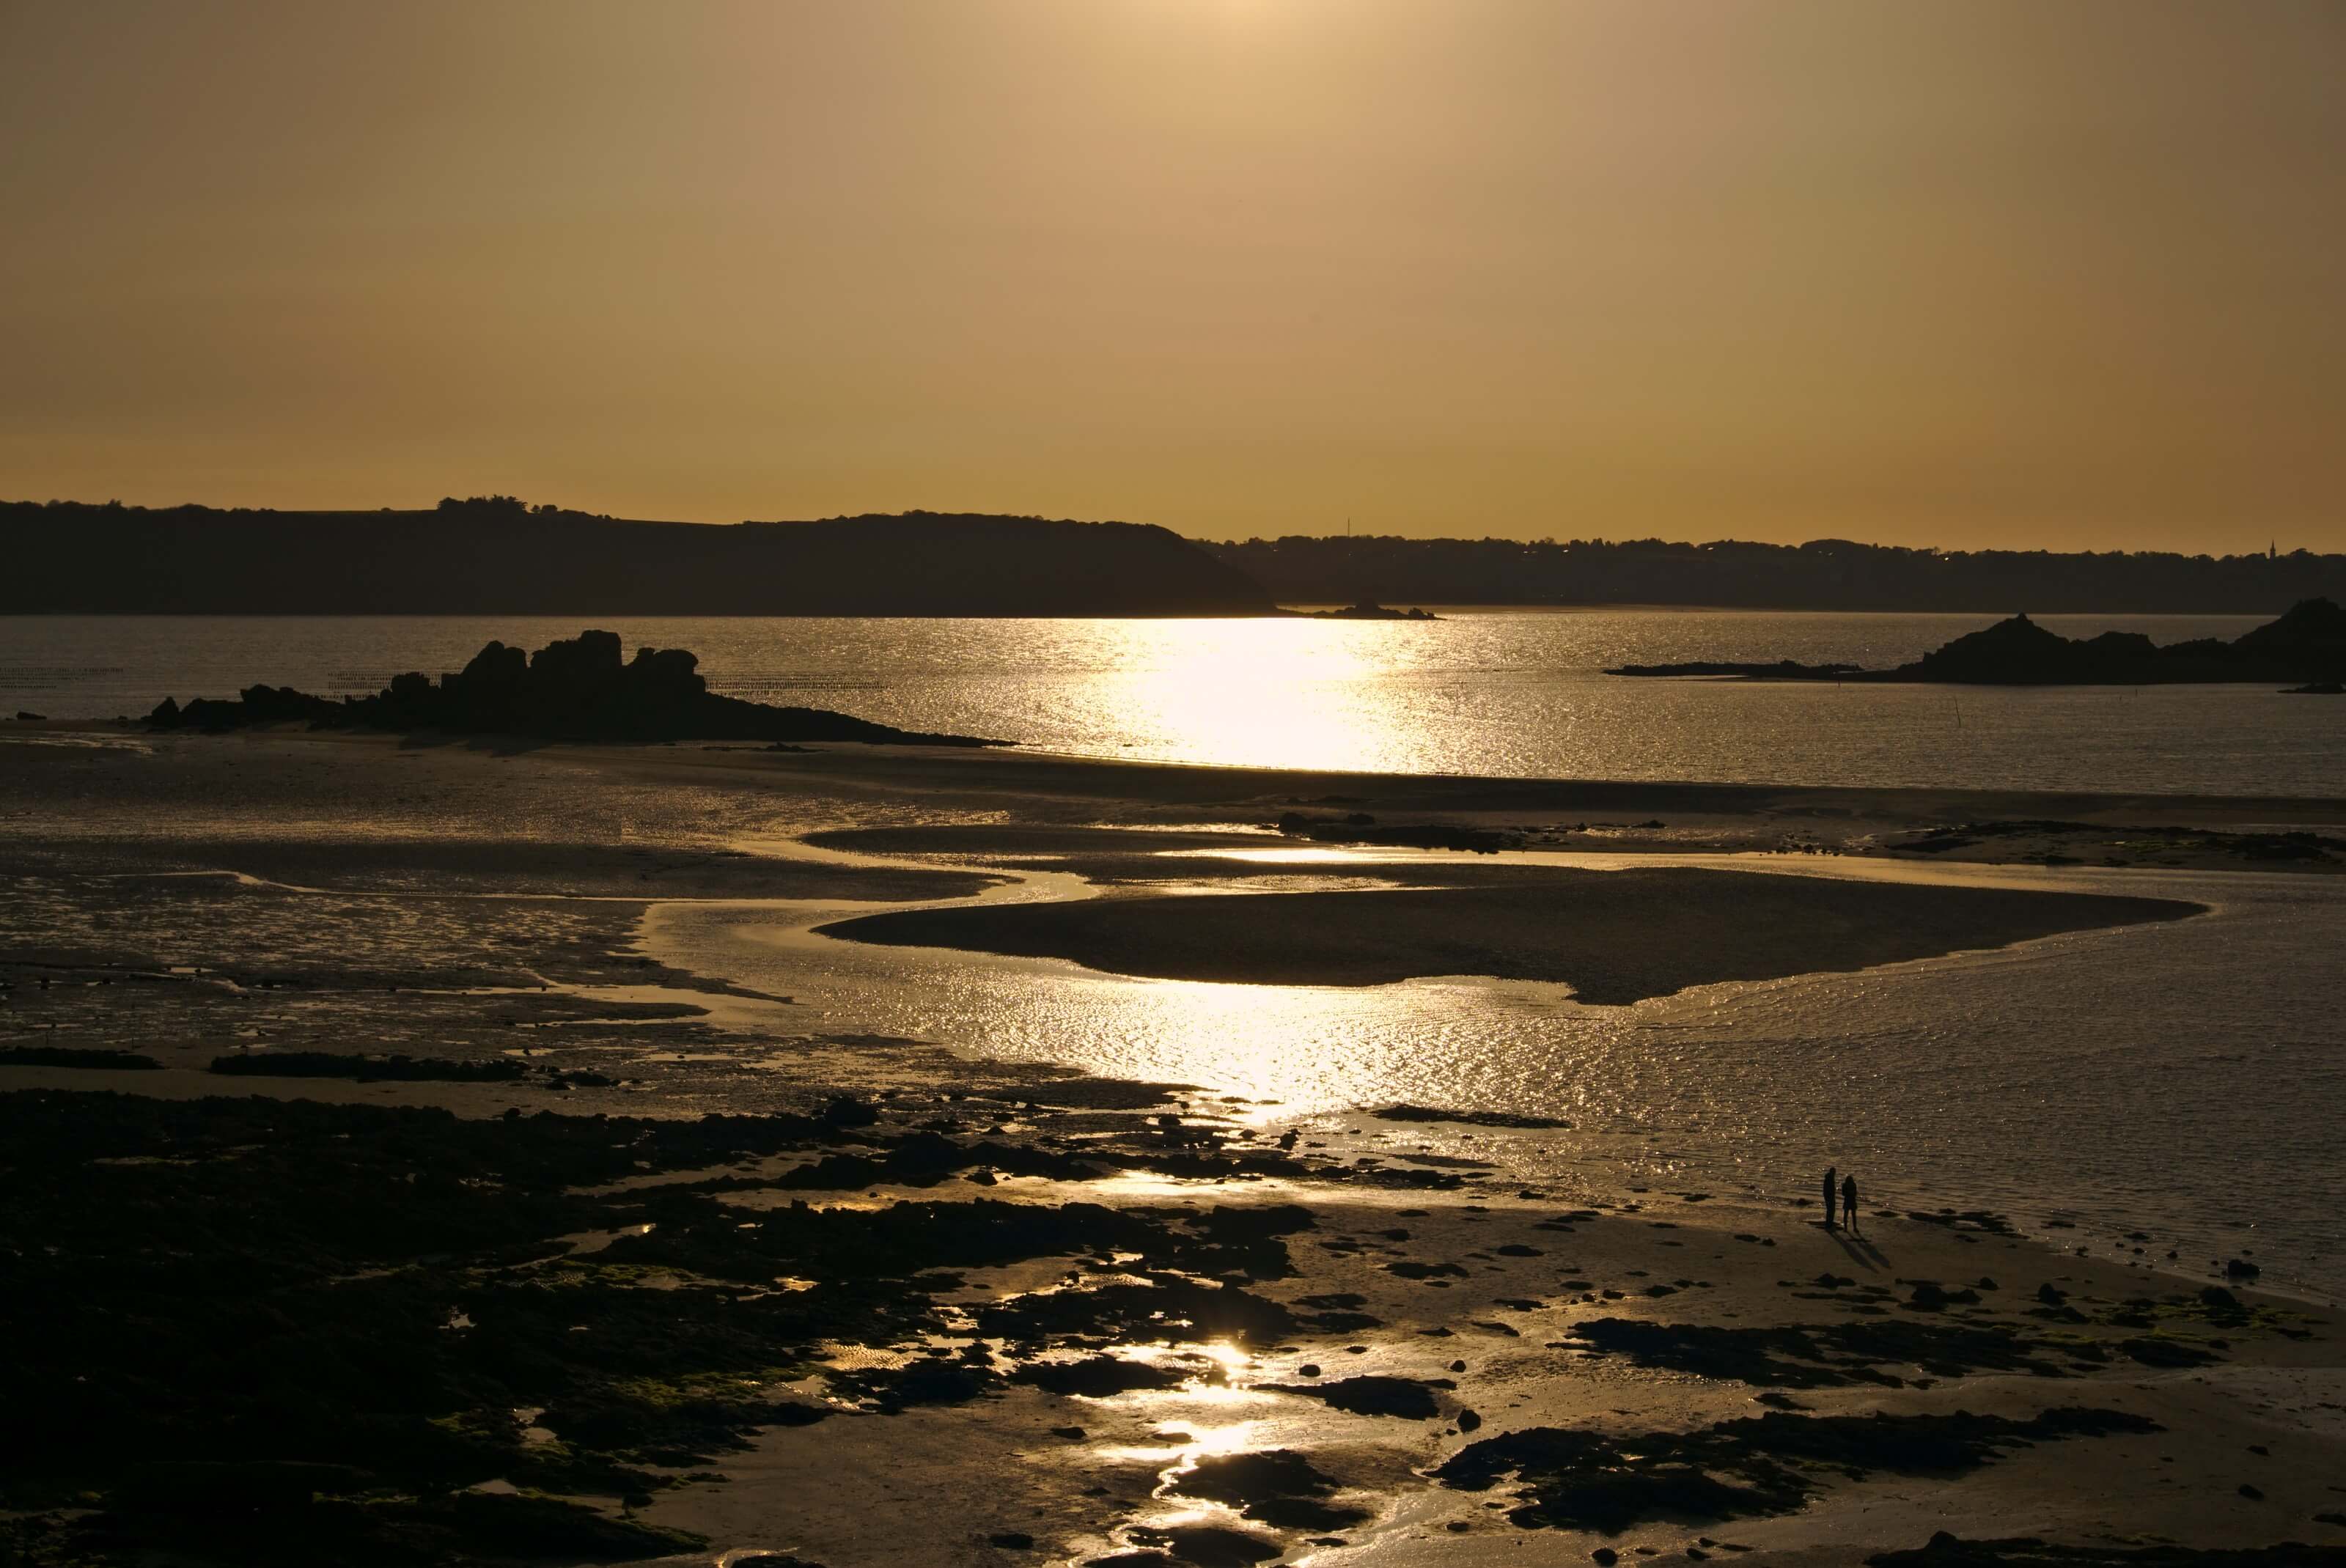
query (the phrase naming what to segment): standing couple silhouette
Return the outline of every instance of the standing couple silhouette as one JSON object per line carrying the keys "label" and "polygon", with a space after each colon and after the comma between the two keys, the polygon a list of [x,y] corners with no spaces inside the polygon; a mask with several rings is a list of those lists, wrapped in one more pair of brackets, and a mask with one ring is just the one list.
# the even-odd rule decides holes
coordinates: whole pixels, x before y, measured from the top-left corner
{"label": "standing couple silhouette", "polygon": [[1833,1228],[1836,1224],[1836,1196],[1840,1201],[1841,1223],[1853,1233],[1857,1228],[1858,1186],[1853,1174],[1840,1178],[1838,1190],[1836,1186],[1837,1169],[1829,1166],[1823,1176],[1822,1186],[1825,1228]]}

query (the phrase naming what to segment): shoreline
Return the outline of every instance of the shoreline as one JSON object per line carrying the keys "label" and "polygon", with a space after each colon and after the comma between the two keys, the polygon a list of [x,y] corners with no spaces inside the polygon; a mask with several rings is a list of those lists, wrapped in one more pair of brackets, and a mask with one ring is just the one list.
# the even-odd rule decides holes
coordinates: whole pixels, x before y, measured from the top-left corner
{"label": "shoreline", "polygon": [[[341,1392],[298,1458],[363,1470],[382,1520],[476,1561],[510,1527],[579,1541],[568,1554],[706,1567],[773,1552],[831,1568],[1283,1561],[1316,1568],[1586,1560],[1595,1549],[1750,1553],[1837,1568],[1932,1537],[2045,1534],[2119,1565],[2113,1535],[2198,1550],[2286,1540],[2346,1544],[2324,1491],[2346,1457],[2320,1407],[2346,1394],[2328,1315],[2277,1291],[2215,1283],[2089,1231],[2090,1257],[1939,1190],[1874,1180],[1862,1238],[1822,1232],[1804,1198],[1643,1172],[1613,1152],[1627,1134],[1523,1125],[1522,1105],[1405,1115],[1271,1105],[1243,1084],[1142,1082],[1010,1052],[984,1032],[852,1033],[827,1016],[823,995],[697,958],[670,925],[780,911],[1090,909],[1148,900],[1170,873],[1196,905],[1341,874],[1361,900],[1377,877],[1467,888],[1524,871],[1385,850],[1269,868],[1239,859],[1283,790],[1231,791],[1227,777],[828,754],[524,752],[268,735],[46,758],[0,789],[0,855],[45,945],[0,962],[10,1043],[148,1053],[162,1072],[0,1067],[19,1179],[49,1195],[14,1221],[54,1279],[15,1294],[13,1314],[72,1300],[79,1316],[17,1325],[88,1384],[36,1384],[23,1410],[107,1410],[140,1339],[115,1331],[128,1299],[78,1269],[174,1268],[124,1221],[165,1213],[217,1237],[280,1325],[274,1365],[308,1367],[345,1318],[451,1389],[472,1447],[429,1461],[353,1449],[347,1432],[376,1395]],[[119,1474],[68,1466],[116,1440],[99,1417],[60,1413],[39,1469],[102,1499],[97,1512],[59,1513],[19,1482],[7,1528],[87,1548],[96,1530],[165,1549],[232,1549],[249,1516],[175,1512]],[[268,1376],[138,1423],[156,1464],[226,1457],[203,1478],[218,1495],[286,1484],[268,1445],[311,1420],[304,1404],[227,1441]],[[1842,887],[2059,880],[2059,871],[1761,854],[1775,873]],[[322,1503],[279,1501],[250,1519],[353,1529]],[[270,1054],[387,1074],[417,1079],[268,1075]],[[301,1247],[336,1256],[331,1296],[286,1279]],[[862,996],[851,943],[805,977]],[[907,999],[938,995],[951,956],[903,972]],[[1760,849],[1786,818],[1702,829]],[[1687,1492],[1678,1444],[1736,1497]],[[270,873],[275,882],[187,876],[189,860]],[[212,1320],[199,1288],[158,1343]],[[432,1078],[503,1061],[520,1075],[494,1084]],[[1608,1474],[1622,1501],[1603,1516],[1580,1502]],[[1652,832],[1618,853],[1642,864],[1677,841]],[[1924,820],[1920,802],[1894,800],[1865,822]],[[1486,796],[1385,781],[1408,801]],[[784,836],[814,842],[782,858],[740,851]],[[75,1226],[73,1247],[41,1252],[48,1225]],[[218,1057],[257,1061],[262,1074],[203,1072]],[[351,1222],[390,1201],[399,1227]]]}
{"label": "shoreline", "polygon": [[[315,742],[536,754],[612,767],[672,767],[686,772],[773,770],[883,787],[919,774],[933,788],[1068,799],[1138,800],[1158,806],[1200,799],[1313,801],[1302,789],[1328,795],[1349,784],[1404,808],[1474,815],[1546,809],[1618,809],[1637,806],[1718,814],[1841,814],[1887,820],[1937,820],[1954,815],[2041,816],[2050,812],[2100,824],[2128,815],[2165,812],[2212,822],[2300,822],[2346,826],[2346,796],[2326,796],[1810,784],[1794,782],[1382,772],[1129,758],[1050,750],[1020,743],[997,750],[969,752],[910,745],[869,748],[844,742],[817,742],[793,757],[764,757],[758,748],[717,740],[635,744],[555,741],[537,738],[330,730],[263,725],[220,735],[186,734],[189,741]],[[94,738],[146,743],[175,738],[129,720],[49,718],[0,726],[0,742]],[[1160,788],[1134,790],[1108,787],[1135,776],[1160,778]],[[1251,795],[1233,796],[1221,787],[1233,782],[1260,785]],[[989,768],[1025,770],[1006,779],[987,779]]]}
{"label": "shoreline", "polygon": [[[509,755],[477,747],[412,748],[374,738],[286,734],[177,741],[191,765],[223,768],[239,790],[323,756],[351,782],[372,778],[386,758],[421,766],[432,786],[473,789],[475,803],[434,814],[413,832],[393,821],[372,822],[366,838],[309,840],[315,828],[297,825],[275,854],[292,855],[291,869],[254,860],[260,849],[249,838],[234,840],[239,862],[314,888],[320,896],[364,896],[387,885],[365,865],[402,866],[447,891],[450,871],[469,860],[492,868],[500,886],[557,895],[604,896],[615,918],[641,892],[647,904],[709,897],[847,899],[839,917],[911,905],[971,912],[1032,902],[1032,895],[1004,885],[1003,878],[1052,881],[1091,897],[1146,893],[1168,873],[1162,849],[1222,856],[1278,845],[1275,853],[1351,860],[1356,851],[1312,847],[1291,850],[1258,823],[1241,833],[1195,825],[1201,809],[1189,792],[1209,771],[1121,764],[1108,777],[1083,769],[1073,815],[1066,796],[1033,794],[1019,759],[933,757],[944,786],[919,797],[919,815],[903,816],[906,760],[852,748],[775,759],[661,748],[547,748]],[[1560,848],[1485,857],[1375,849],[1357,852],[1362,863],[1316,868],[1341,873],[1332,886],[1422,885],[1458,871],[1460,886],[1504,865],[1707,865],[1810,884],[1828,881],[2131,892],[2134,871],[1998,864],[1965,854],[1923,857],[1782,852],[1771,822],[1705,837],[1730,840],[1724,850],[1684,850],[1676,830],[1607,839],[1599,855]],[[596,795],[667,802],[679,789],[718,776],[717,790],[692,789],[672,830],[726,848],[652,855],[638,850],[601,863],[573,843],[516,860],[509,848],[486,852],[505,824],[476,819],[503,806],[479,786],[517,767],[564,799],[593,779]],[[1310,865],[1267,868],[1278,873],[1251,882],[1252,870],[1207,858],[1178,862],[1184,880],[1220,868],[1190,891],[1305,893],[1316,885]],[[820,804],[811,820],[795,806],[785,839],[808,842],[778,862],[770,812],[778,800],[807,795]],[[224,850],[171,822],[147,822],[143,806],[137,833],[162,833],[180,850]],[[620,1023],[550,1020],[578,1039],[617,1034]],[[1148,796],[1112,795],[1136,773],[1173,787]],[[120,850],[99,809],[82,812],[95,839]],[[611,972],[586,977],[606,990],[643,961],[629,959]],[[2278,881],[2223,875],[2251,898]],[[689,1019],[651,1023],[648,1029],[688,1034],[696,1026]],[[1226,817],[1260,797],[1242,797],[1201,813]],[[984,820],[1005,809],[1032,828]],[[154,864],[152,851],[140,851],[117,868]],[[1948,943],[1958,952],[1995,948],[1993,942]],[[427,907],[437,895],[426,885],[411,891]],[[749,825],[736,814],[745,807],[759,813]],[[1839,967],[1825,956],[1809,973]],[[1124,852],[1137,840],[1147,855]]]}
{"label": "shoreline", "polygon": [[[980,1217],[1134,1213],[1245,1237],[1247,1264],[1198,1298],[1178,1261],[1126,1245],[1035,1270],[1014,1254],[917,1281],[942,1311],[912,1335],[882,1322],[876,1342],[838,1329],[807,1366],[741,1385],[739,1433],[703,1432],[650,1472],[637,1505],[603,1493],[599,1517],[703,1538],[708,1548],[658,1553],[656,1538],[617,1553],[682,1566],[772,1550],[833,1565],[997,1562],[995,1536],[1027,1535],[1052,1563],[1100,1563],[1196,1529],[1310,1563],[1503,1561],[1537,1522],[1568,1561],[1598,1547],[1678,1549],[1716,1537],[1789,1562],[1847,1563],[1963,1520],[2016,1519],[2026,1532],[2091,1541],[2121,1522],[2127,1535],[2205,1550],[2257,1529],[2274,1498],[2318,1498],[2341,1440],[2299,1433],[2279,1465],[2252,1465],[2258,1498],[2232,1498],[2239,1445],[2263,1441],[2268,1384],[2307,1404],[2338,1385],[2324,1324],[2270,1292],[2166,1293],[2145,1276],[2000,1233],[1993,1215],[1868,1216],[1856,1234],[1825,1232],[1798,1208],[1643,1189],[1600,1199],[1526,1189],[1484,1193],[1435,1166],[1402,1186],[1360,1186],[1336,1146],[1321,1175],[1217,1176],[1021,1174],[1022,1161],[1056,1161],[1050,1121],[1140,1153],[1146,1115],[1118,1138],[1096,1114],[1026,1114],[912,1184],[818,1170],[851,1155],[781,1155],[629,1177],[607,1190],[657,1223],[534,1267],[602,1290],[605,1267],[641,1271],[673,1301],[734,1273],[722,1236],[781,1219],[862,1227],[938,1206]],[[2111,1431],[1925,1466],[1882,1502],[1867,1453],[1802,1477],[1788,1500],[1723,1520],[1666,1490],[1610,1517],[1510,1518],[1483,1512],[1488,1493],[1443,1476],[1550,1432],[1711,1434],[1720,1465],[1759,1463],[1773,1445],[1738,1423],[1863,1421],[1871,1441],[1986,1420],[2019,1431],[2080,1403],[2110,1413]],[[1305,1456],[1309,1509],[1255,1511],[1250,1491],[1222,1500],[1184,1489],[1227,1455]],[[1237,1319],[1115,1326],[1125,1291],[1245,1308]],[[846,1149],[917,1146],[913,1126],[946,1103],[921,1095],[842,1138]],[[1516,1513],[1571,1504],[1503,1457],[1500,1498]],[[1275,1141],[1239,1134],[1180,1159],[1278,1161]],[[1019,1316],[1052,1300],[1078,1338],[1026,1342]],[[2157,1455],[2180,1456],[2208,1482],[2166,1500]],[[903,1484],[948,1508],[919,1523],[900,1511]],[[2208,1371],[2240,1367],[2246,1401]],[[493,1298],[468,1308],[495,1324]]]}

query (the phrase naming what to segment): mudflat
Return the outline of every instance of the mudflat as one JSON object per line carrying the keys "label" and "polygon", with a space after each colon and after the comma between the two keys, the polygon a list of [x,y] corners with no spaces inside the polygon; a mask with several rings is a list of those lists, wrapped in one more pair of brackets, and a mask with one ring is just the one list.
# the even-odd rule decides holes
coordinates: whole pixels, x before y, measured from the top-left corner
{"label": "mudflat", "polygon": [[[2280,1568],[2338,1563],[2346,1545],[2346,1370],[2329,1306],[2259,1290],[2253,1259],[2182,1254],[2153,1212],[2116,1235],[1980,1210],[1960,1192],[1870,1194],[1854,1227],[1821,1227],[1810,1192],[1516,1174],[1572,1128],[1494,1107],[1377,1106],[1300,1117],[1209,1085],[1137,1083],[986,1058],[984,1043],[831,1033],[790,1000],[664,962],[646,922],[662,904],[794,902],[880,921],[1056,921],[1141,975],[1259,947],[1268,965],[1548,964],[1587,1002],[1775,966],[1831,967],[2189,912],[2165,901],[1927,883],[1641,862],[1616,871],[1397,853],[1260,859],[1287,812],[1565,829],[1623,850],[1777,848],[1789,825],[1836,823],[1850,856],[1873,833],[1947,825],[1943,799],[1869,799],[1865,818],[1810,815],[1804,798],[1557,785],[1571,817],[1524,816],[1534,785],[1295,778],[1021,758],[423,745],[293,733],[168,738],[25,726],[0,761],[0,1335],[26,1349],[0,1413],[5,1550],[28,1563],[361,1562],[886,1565],[1572,1563],[1648,1555],[1832,1565]],[[2224,806],[2234,826],[2334,821],[2320,804]],[[1094,896],[1015,905],[994,895],[1050,871]]]}

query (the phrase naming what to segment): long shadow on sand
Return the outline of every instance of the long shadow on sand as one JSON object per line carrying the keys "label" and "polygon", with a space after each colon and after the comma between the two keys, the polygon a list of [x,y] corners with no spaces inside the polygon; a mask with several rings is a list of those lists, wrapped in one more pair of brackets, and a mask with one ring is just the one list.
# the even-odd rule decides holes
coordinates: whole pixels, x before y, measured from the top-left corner
{"label": "long shadow on sand", "polygon": [[1881,1271],[1889,1266],[1889,1259],[1868,1237],[1843,1228],[1837,1228],[1828,1232],[1853,1263],[1872,1271]]}

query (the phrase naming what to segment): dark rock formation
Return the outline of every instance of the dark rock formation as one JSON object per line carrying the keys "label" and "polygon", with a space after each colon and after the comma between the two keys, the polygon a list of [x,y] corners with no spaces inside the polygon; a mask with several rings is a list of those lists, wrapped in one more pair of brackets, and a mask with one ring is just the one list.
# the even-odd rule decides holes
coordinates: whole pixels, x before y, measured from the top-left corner
{"label": "dark rock formation", "polygon": [[1430,1420],[1439,1416],[1440,1409],[1433,1390],[1454,1390],[1457,1384],[1449,1379],[1418,1380],[1389,1375],[1364,1375],[1312,1385],[1260,1384],[1261,1390],[1318,1399],[1332,1408],[1352,1414],[1388,1416],[1406,1420]]}
{"label": "dark rock formation", "polygon": [[1362,601],[1336,608],[1308,612],[1311,618],[1352,620],[1433,621],[1442,618],[1421,607],[1413,607],[1407,610],[1385,606],[1373,601]]}
{"label": "dark rock formation", "polygon": [[1806,665],[1787,658],[1772,664],[1703,661],[1653,665],[1628,665],[1606,670],[1606,674],[1637,677],[1724,677],[1794,680],[1838,679],[1864,673],[1859,666],[1842,663]]}
{"label": "dark rock formation", "polygon": [[479,1083],[515,1082],[530,1076],[531,1065],[506,1057],[478,1061],[418,1059],[400,1053],[379,1056],[310,1051],[273,1051],[262,1053],[213,1057],[207,1069],[211,1074],[232,1076],[337,1078],[366,1083],[383,1081]]}
{"label": "dark rock formation", "polygon": [[1244,1517],[1280,1528],[1323,1530],[1344,1528],[1371,1517],[1367,1511],[1331,1504],[1324,1500],[1339,1484],[1311,1463],[1305,1455],[1287,1449],[1205,1457],[1174,1482],[1174,1489],[1182,1495],[1211,1499],[1238,1509]]}
{"label": "dark rock formation", "polygon": [[1777,1413],[1728,1420],[1689,1432],[1610,1437],[1595,1431],[1554,1428],[1527,1429],[1477,1441],[1460,1450],[1432,1472],[1445,1486],[1481,1492],[1512,1477],[1518,1490],[1507,1518],[1525,1529],[1558,1527],[1615,1533],[1651,1520],[1722,1520],[1787,1513],[1806,1506],[1831,1479],[1857,1480],[1872,1473],[1950,1477],[1994,1462],[2011,1450],[2049,1441],[2162,1431],[2146,1418],[2115,1410],[2059,1407],[2025,1420],[1959,1411],[1943,1414],[1807,1417]]}
{"label": "dark rock formation", "polygon": [[422,673],[402,674],[377,696],[337,700],[263,684],[246,687],[235,702],[199,697],[183,706],[167,697],[148,717],[150,728],[221,730],[276,723],[391,730],[511,735],[577,741],[654,742],[682,739],[990,746],[1010,742],[903,730],[823,709],[771,707],[709,693],[689,651],[641,648],[625,664],[617,634],[588,629],[574,639],[555,641],[533,656],[497,641],[489,642],[461,672],[446,674],[436,683]]}
{"label": "dark rock formation", "polygon": [[2089,639],[2067,639],[2037,625],[2024,613],[1957,638],[1915,661],[1891,670],[1866,670],[1845,665],[1804,666],[1787,659],[1771,664],[1705,662],[1619,667],[1607,674],[1643,677],[1729,676],[1752,679],[2004,685],[2121,685],[2307,681],[2302,692],[2326,691],[2346,676],[2346,610],[2327,597],[2301,601],[2283,616],[2229,642],[2204,637],[2159,647],[2141,634],[2111,631]]}
{"label": "dark rock formation", "polygon": [[1494,1112],[1447,1110],[1402,1103],[1370,1112],[1377,1120],[1414,1123],[1448,1123],[1491,1127],[1534,1129],[1567,1129],[1573,1125],[1566,1120],[1535,1115]]}
{"label": "dark rock formation", "polygon": [[1179,1387],[1189,1376],[1180,1369],[1100,1354],[1082,1360],[1035,1362],[1013,1374],[1010,1380],[1035,1386],[1052,1393],[1102,1399],[1137,1390],[1160,1390]]}
{"label": "dark rock formation", "polygon": [[2235,653],[2318,672],[2318,678],[2335,681],[2346,671],[2346,609],[2331,599],[2319,597],[2302,600],[2277,620],[2243,635],[2230,645]]}
{"label": "dark rock formation", "polygon": [[22,1046],[0,1051],[0,1067],[99,1069],[104,1070],[158,1070],[162,1064],[142,1054],[109,1049],[49,1046]]}
{"label": "dark rock formation", "polygon": [[1292,810],[1282,813],[1276,825],[1282,835],[1320,842],[1382,845],[1481,853],[1494,853],[1523,848],[1521,833],[1443,823],[1382,825],[1366,813],[1353,813],[1345,819],[1318,818]]}
{"label": "dark rock formation", "polygon": [[[2341,1555],[2338,1548],[2289,1542],[2269,1546],[2196,1548],[2168,1544],[2135,1545],[2099,1542],[2082,1544],[2052,1543],[2032,1537],[1966,1541],[1940,1531],[1921,1549],[1880,1552],[1865,1559],[1868,1568],[2331,1568]],[[2331,1522],[2331,1516],[2316,1515],[2317,1522]]]}
{"label": "dark rock formation", "polygon": [[1164,1528],[1133,1527],[1131,1539],[1146,1546],[1164,1548],[1161,1552],[1121,1553],[1107,1558],[1091,1560],[1096,1563],[1132,1564],[1136,1568],[1153,1568],[1157,1564],[1187,1564],[1193,1568],[1243,1568],[1279,1558],[1284,1550],[1277,1542],[1242,1531],[1208,1524],[1192,1524]]}

